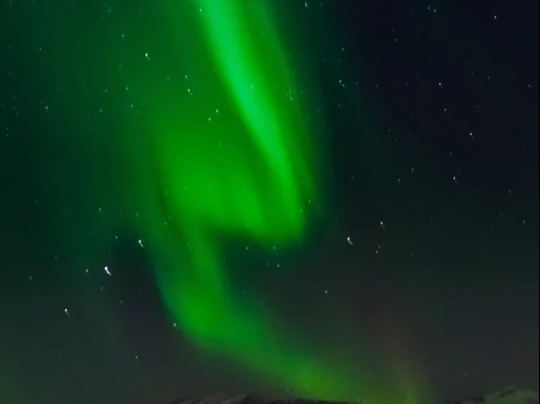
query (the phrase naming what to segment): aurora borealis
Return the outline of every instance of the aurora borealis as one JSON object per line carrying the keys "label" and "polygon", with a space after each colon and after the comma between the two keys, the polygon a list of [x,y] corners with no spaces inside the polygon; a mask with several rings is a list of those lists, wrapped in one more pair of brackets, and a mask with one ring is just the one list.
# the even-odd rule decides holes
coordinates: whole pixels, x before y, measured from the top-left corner
{"label": "aurora borealis", "polygon": [[[195,344],[246,364],[299,393],[316,396],[349,395],[362,392],[355,378],[317,362],[301,351],[301,346],[275,336],[283,331],[273,327],[265,312],[256,306],[234,302],[227,270],[220,256],[221,240],[230,237],[243,238],[269,249],[274,245],[300,241],[305,230],[310,200],[317,198],[314,157],[309,155],[309,141],[317,138],[316,128],[311,128],[298,101],[287,99],[290,88],[297,85],[290,77],[287,60],[277,38],[268,3],[254,2],[248,7],[240,2],[207,2],[197,4],[202,33],[184,29],[177,34],[181,38],[203,38],[190,46],[209,50],[209,54],[191,58],[192,49],[187,49],[188,70],[202,69],[203,82],[163,99],[164,89],[154,89],[149,106],[148,142],[145,150],[152,149],[160,191],[165,192],[164,203],[175,229],[171,233],[163,230],[163,208],[157,203],[146,203],[151,219],[141,230],[157,248],[175,252],[168,262],[156,253],[156,276],[166,306]],[[179,23],[188,11],[175,5],[171,18]],[[187,240],[188,248],[182,257],[178,243]]]}
{"label": "aurora borealis", "polygon": [[[471,307],[483,307],[468,294],[466,285],[485,283],[486,274],[472,263],[483,261],[494,272],[483,293],[505,295],[495,307],[528,307],[538,291],[530,286],[537,275],[533,246],[538,227],[536,173],[514,156],[501,192],[476,170],[466,149],[441,139],[467,121],[456,114],[446,125],[426,124],[440,99],[425,101],[422,90],[400,102],[415,108],[411,122],[395,117],[390,100],[399,77],[387,78],[387,95],[379,93],[379,74],[395,68],[378,61],[375,42],[366,37],[354,36],[360,23],[343,25],[344,16],[367,13],[344,3],[255,0],[121,1],[79,3],[56,0],[45,5],[23,2],[8,5],[1,18],[6,55],[16,49],[2,80],[6,146],[0,147],[5,186],[3,212],[20,209],[0,222],[0,268],[7,278],[0,301],[4,324],[0,330],[0,345],[7,349],[0,362],[0,401],[22,403],[74,402],[84,391],[90,402],[162,402],[172,395],[223,389],[266,390],[274,394],[379,404],[423,404],[450,390],[445,381],[474,371],[441,370],[429,359],[438,342],[440,352],[469,352],[471,334],[446,345],[438,332],[451,334]],[[538,336],[530,333],[530,312],[500,341],[522,340],[522,351],[509,353],[516,364]],[[523,136],[514,140],[529,153],[535,118],[522,106]],[[502,209],[507,217],[521,216],[497,226],[496,237],[488,232]],[[501,291],[510,267],[516,271],[517,286]],[[432,137],[395,146],[398,136],[411,140],[411,131]],[[508,246],[507,255],[483,257],[501,243]],[[38,352],[41,379],[26,366]],[[438,156],[440,148],[462,157],[461,163]],[[426,74],[425,81],[439,93],[444,84]],[[463,143],[482,138],[478,122],[473,136],[464,136]],[[527,93],[516,105],[523,106],[538,99]],[[51,372],[43,371],[52,360],[64,363]],[[525,283],[529,289],[522,299],[514,296]],[[509,187],[518,195],[511,203],[506,200]],[[470,234],[483,241],[461,244]],[[461,301],[450,286],[465,291]],[[450,108],[460,103],[447,95]],[[423,19],[411,11],[408,18]]]}

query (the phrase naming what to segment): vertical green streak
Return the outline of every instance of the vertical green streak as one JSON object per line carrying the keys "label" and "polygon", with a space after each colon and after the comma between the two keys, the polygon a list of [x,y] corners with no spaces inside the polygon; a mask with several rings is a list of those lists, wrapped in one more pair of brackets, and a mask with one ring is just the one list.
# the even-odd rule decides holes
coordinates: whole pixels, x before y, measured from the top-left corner
{"label": "vertical green streak", "polygon": [[[321,398],[354,400],[360,398],[375,403],[395,402],[396,391],[379,389],[367,369],[355,369],[324,358],[316,359],[302,344],[277,327],[269,314],[256,302],[235,301],[221,254],[221,240],[230,237],[248,237],[260,244],[268,246],[301,241],[306,229],[309,199],[321,197],[314,177],[316,161],[309,146],[320,134],[306,122],[307,108],[287,95],[296,85],[290,75],[291,67],[279,43],[266,1],[200,0],[194,2],[194,27],[179,26],[176,33],[180,44],[188,37],[194,42],[186,47],[184,63],[204,79],[191,86],[188,81],[183,91],[165,100],[154,86],[147,131],[157,166],[159,182],[165,194],[165,207],[177,225],[174,229],[162,229],[159,223],[149,223],[143,233],[150,234],[161,253],[155,253],[158,283],[165,303],[194,344],[232,360],[299,394]],[[169,1],[170,16],[173,20],[186,10]],[[216,108],[223,112],[218,115],[211,115]],[[155,205],[157,212],[164,207]]]}

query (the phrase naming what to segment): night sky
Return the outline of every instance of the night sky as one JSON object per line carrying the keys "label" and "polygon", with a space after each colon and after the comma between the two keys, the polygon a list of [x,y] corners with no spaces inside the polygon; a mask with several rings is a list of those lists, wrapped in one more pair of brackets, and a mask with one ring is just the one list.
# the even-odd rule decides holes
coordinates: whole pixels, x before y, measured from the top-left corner
{"label": "night sky", "polygon": [[0,3],[0,403],[24,404],[161,403],[189,394],[256,392],[279,396],[364,401],[371,404],[420,404],[497,390],[506,386],[539,388],[539,316],[538,1],[455,1],[151,0],[69,1],[5,0]]}

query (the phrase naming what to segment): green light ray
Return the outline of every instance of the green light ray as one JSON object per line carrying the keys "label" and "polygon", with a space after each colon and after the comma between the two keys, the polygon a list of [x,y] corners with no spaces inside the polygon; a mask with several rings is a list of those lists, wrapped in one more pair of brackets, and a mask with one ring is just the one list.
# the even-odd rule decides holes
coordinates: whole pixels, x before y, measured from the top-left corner
{"label": "green light ray", "polygon": [[[165,268],[159,256],[156,261],[158,283],[165,303],[190,337],[199,346],[243,364],[299,394],[330,399],[371,399],[373,403],[393,402],[398,392],[379,388],[366,369],[356,369],[324,359],[318,360],[303,348],[301,343],[273,325],[270,315],[255,304],[249,306],[234,300],[230,281],[221,258],[219,240],[224,237],[249,237],[269,247],[278,243],[301,242],[307,226],[310,199],[322,196],[315,177],[317,161],[306,146],[322,135],[305,120],[307,106],[287,98],[287,91],[296,84],[290,78],[291,67],[275,36],[276,29],[271,23],[271,14],[265,1],[244,2],[231,0],[221,1],[202,0],[194,2],[206,41],[195,45],[209,51],[207,55],[188,49],[188,53],[198,55],[190,61],[193,70],[199,69],[205,80],[177,95],[172,105],[164,105],[159,96],[152,100],[152,116],[147,127],[158,166],[158,175],[167,194],[165,205],[179,225],[178,233],[158,232],[152,235],[153,241],[170,251],[178,250],[178,240],[188,240],[187,256],[169,259],[174,265],[188,268]],[[178,28],[177,38],[193,37],[189,30]],[[227,110],[227,115],[207,117],[212,110]],[[176,5],[170,3],[171,16],[177,15]]]}

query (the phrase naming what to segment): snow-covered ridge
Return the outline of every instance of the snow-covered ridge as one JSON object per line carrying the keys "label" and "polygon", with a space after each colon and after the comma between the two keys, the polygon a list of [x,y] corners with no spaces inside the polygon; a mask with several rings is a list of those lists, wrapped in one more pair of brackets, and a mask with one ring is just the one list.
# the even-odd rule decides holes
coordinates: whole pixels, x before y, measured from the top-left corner
{"label": "snow-covered ridge", "polygon": [[[229,396],[219,393],[200,397],[188,397],[176,400],[169,404],[348,404],[346,403],[308,399],[281,399],[269,397],[251,393],[234,396]],[[520,390],[512,388],[508,388],[498,392],[474,397],[446,402],[445,404],[539,404],[539,392],[530,390]],[[399,398],[396,398],[396,404],[399,404]],[[425,403],[428,404],[438,404],[436,403]],[[361,404],[361,402],[354,404]]]}

